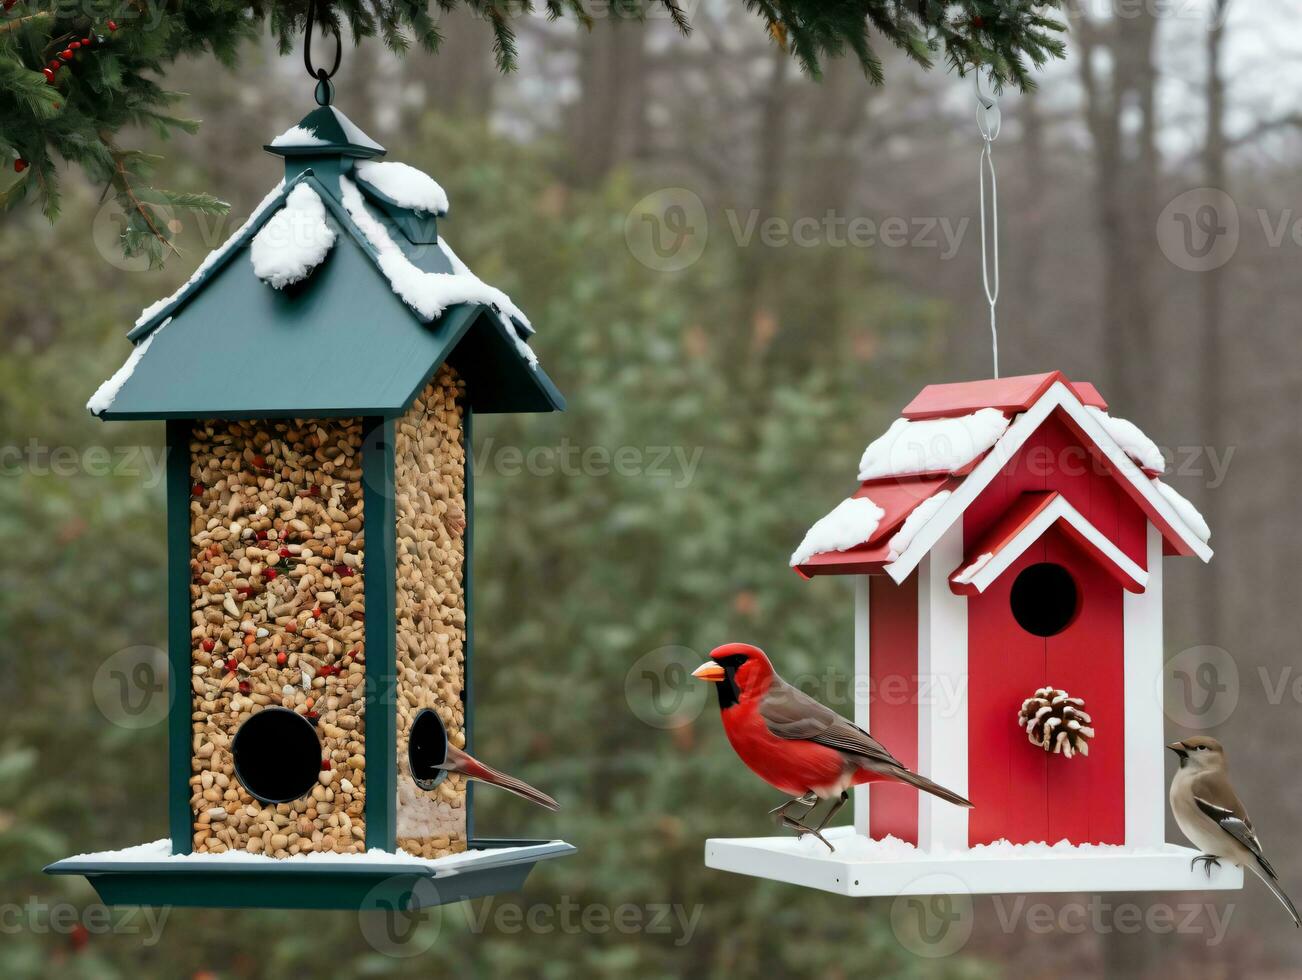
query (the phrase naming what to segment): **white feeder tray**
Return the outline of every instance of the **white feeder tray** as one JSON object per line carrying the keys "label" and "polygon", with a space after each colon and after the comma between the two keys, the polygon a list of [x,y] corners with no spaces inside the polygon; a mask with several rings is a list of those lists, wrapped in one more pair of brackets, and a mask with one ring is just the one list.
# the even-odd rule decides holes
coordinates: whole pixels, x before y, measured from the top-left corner
{"label": "white feeder tray", "polygon": [[1190,862],[1200,852],[1170,843],[1159,847],[1133,848],[1118,845],[1012,844],[1001,842],[961,851],[926,852],[892,837],[877,841],[856,834],[850,826],[824,831],[837,850],[831,852],[814,837],[781,837],[708,839],[705,848],[705,863],[709,868],[780,881],[849,896],[1146,891],[1194,891],[1240,889],[1243,884],[1243,870],[1224,861],[1207,876],[1201,865],[1191,871]]}

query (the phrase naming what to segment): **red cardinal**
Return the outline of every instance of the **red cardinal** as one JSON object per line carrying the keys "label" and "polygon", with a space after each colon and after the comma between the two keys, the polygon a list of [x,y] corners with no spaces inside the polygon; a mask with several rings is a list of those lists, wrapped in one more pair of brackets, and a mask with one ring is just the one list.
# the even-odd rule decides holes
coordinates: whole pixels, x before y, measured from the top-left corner
{"label": "red cardinal", "polygon": [[[731,643],[712,650],[708,661],[692,673],[696,677],[716,684],[724,730],[736,753],[755,774],[793,798],[771,812],[782,826],[813,835],[834,851],[821,832],[848,799],[848,787],[881,780],[897,780],[965,808],[973,805],[966,799],[909,770],[870,734],[779,678],[764,652],[749,644]],[[816,828],[786,813],[791,806],[801,805],[806,817],[820,799],[838,798]]]}

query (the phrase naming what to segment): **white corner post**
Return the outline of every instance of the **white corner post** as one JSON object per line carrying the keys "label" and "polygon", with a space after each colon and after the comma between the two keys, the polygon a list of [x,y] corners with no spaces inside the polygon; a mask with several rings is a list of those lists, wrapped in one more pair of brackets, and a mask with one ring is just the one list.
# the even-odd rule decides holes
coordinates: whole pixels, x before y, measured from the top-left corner
{"label": "white corner post", "polygon": [[[870,628],[869,595],[871,575],[856,575],[853,580],[854,598],[854,660],[852,694],[854,701],[854,723],[866,731],[870,731]],[[870,789],[868,785],[853,787],[853,824],[856,833],[865,837],[869,835],[869,823]]]}
{"label": "white corner post", "polygon": [[[947,577],[964,561],[962,520],[953,523],[918,566],[918,676],[919,773],[964,797],[968,792],[968,624],[966,597],[953,594]],[[925,793],[919,793],[919,848],[924,851],[961,850],[968,848],[968,810]]]}
{"label": "white corner post", "polygon": [[1147,586],[1143,593],[1123,592],[1125,725],[1125,842],[1128,847],[1160,846],[1165,840],[1165,805],[1163,675],[1163,543],[1160,531],[1150,523],[1147,527]]}

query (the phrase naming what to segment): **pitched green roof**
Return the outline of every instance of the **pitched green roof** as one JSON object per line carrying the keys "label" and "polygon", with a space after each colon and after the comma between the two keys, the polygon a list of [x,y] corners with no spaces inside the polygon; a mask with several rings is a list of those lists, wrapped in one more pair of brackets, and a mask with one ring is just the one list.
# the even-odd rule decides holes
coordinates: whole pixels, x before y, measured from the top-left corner
{"label": "pitched green roof", "polygon": [[359,158],[369,158],[385,155],[385,148],[370,138],[343,113],[329,104],[313,110],[296,125],[278,137],[264,148],[270,152],[285,157],[338,155]]}
{"label": "pitched green roof", "polygon": [[[93,399],[103,419],[316,417],[401,414],[441,364],[450,362],[466,378],[470,403],[476,412],[528,412],[562,410],[565,402],[523,341],[532,328],[512,320],[513,308],[487,302],[459,302],[428,315],[413,307],[382,267],[373,223],[387,221],[383,246],[399,250],[411,273],[443,273],[458,282],[455,258],[442,242],[409,241],[389,202],[367,201],[356,222],[341,202],[339,175],[317,176],[308,168],[270,194],[246,226],[209,258],[186,286],[148,312],[128,336],[137,344],[126,367]],[[322,261],[301,281],[277,290],[259,279],[249,258],[253,240],[299,184],[307,184],[320,199],[335,240]]]}

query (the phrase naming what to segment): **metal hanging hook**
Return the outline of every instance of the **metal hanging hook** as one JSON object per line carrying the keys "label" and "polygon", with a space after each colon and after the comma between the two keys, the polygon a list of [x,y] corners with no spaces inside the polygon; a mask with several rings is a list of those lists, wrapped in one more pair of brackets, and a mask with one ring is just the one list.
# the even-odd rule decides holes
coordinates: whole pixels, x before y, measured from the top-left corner
{"label": "metal hanging hook", "polygon": [[[982,86],[982,70],[979,66],[974,73],[977,105],[976,116],[979,131],[983,141],[978,163],[979,169],[982,282],[989,306],[994,378],[999,379],[999,363],[996,307],[999,293],[998,196],[997,179],[992,156],[992,147],[1001,129],[1001,115],[994,89],[992,71],[988,89]],[[989,229],[987,219],[987,177],[990,185]]]}
{"label": "metal hanging hook", "polygon": [[323,106],[329,105],[333,97],[333,87],[330,81],[339,69],[342,58],[342,39],[338,27],[333,25],[326,25],[328,30],[333,33],[336,44],[334,63],[328,72],[323,68],[315,67],[312,58],[312,40],[315,24],[318,18],[317,4],[316,0],[310,0],[308,7],[305,30],[304,55],[304,63],[309,76],[317,80],[316,101]]}

